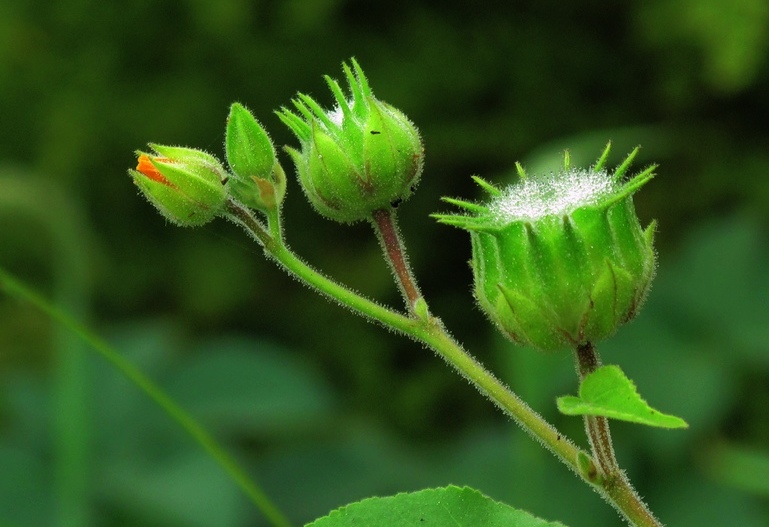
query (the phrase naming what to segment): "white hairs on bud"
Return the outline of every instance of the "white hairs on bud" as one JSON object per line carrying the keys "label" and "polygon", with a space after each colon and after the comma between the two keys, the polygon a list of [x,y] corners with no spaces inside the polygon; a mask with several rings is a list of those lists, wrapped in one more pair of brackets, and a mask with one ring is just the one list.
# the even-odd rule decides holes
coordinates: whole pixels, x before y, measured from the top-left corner
{"label": "white hairs on bud", "polygon": [[340,127],[342,126],[343,122],[344,114],[342,108],[338,105],[331,110],[327,112],[328,118],[335,124]]}
{"label": "white hairs on bud", "polygon": [[596,204],[612,194],[618,189],[612,177],[604,170],[571,169],[567,171],[543,176],[527,178],[503,190],[501,194],[492,200],[488,207],[492,217],[501,224],[515,221],[532,221],[548,216],[569,214],[579,207]]}

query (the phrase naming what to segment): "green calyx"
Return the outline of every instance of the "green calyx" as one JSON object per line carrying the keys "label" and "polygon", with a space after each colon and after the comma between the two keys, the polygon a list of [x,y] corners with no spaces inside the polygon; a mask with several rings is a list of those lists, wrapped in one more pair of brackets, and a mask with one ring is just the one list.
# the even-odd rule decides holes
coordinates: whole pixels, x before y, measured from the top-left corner
{"label": "green calyx", "polygon": [[196,149],[149,144],[154,153],[137,152],[138,162],[136,169],[128,171],[134,182],[145,196],[169,221],[180,226],[196,226],[208,223],[223,211],[227,197],[227,184],[229,175],[218,160],[209,154]]}
{"label": "green calyx", "polygon": [[234,175],[229,186],[232,196],[249,207],[264,211],[268,211],[279,207],[284,197],[286,189],[286,181],[284,172],[277,160],[273,145],[266,131],[246,107],[238,103],[233,103],[227,121],[225,144],[227,160]]}
{"label": "green calyx", "polygon": [[295,163],[302,187],[309,200],[319,213],[332,220],[348,223],[370,218],[374,211],[397,205],[411,194],[421,174],[423,159],[423,148],[418,131],[402,112],[375,98],[358,63],[353,58],[351,67],[343,63],[351,98],[347,98],[337,82],[326,75],[326,80],[338,104],[332,111],[325,111],[309,96],[301,94],[293,102],[298,114],[283,107],[278,113],[279,118],[294,132],[301,144],[300,149],[286,148]]}
{"label": "green calyx", "polygon": [[608,337],[621,325],[634,317],[646,296],[655,268],[653,244],[654,223],[643,230],[633,208],[632,195],[654,176],[653,166],[626,180],[625,175],[638,150],[634,150],[614,172],[606,171],[605,164],[610,148],[609,144],[597,161],[589,170],[572,167],[567,152],[561,172],[529,178],[521,166],[517,165],[521,181],[502,191],[478,178],[474,178],[492,197],[486,205],[448,198],[444,200],[464,209],[466,214],[436,214],[437,221],[465,229],[471,233],[475,295],[482,308],[507,336],[516,342],[547,351],[576,346]]}

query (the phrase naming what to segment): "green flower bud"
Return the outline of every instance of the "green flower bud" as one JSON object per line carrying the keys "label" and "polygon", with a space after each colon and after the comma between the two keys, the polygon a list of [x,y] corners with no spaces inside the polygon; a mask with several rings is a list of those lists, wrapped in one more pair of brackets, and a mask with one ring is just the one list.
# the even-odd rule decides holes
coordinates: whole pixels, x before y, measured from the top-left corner
{"label": "green flower bud", "polygon": [[284,108],[277,114],[300,140],[301,149],[286,148],[295,163],[301,184],[309,200],[319,213],[332,220],[348,223],[370,218],[374,211],[397,205],[411,194],[421,174],[424,152],[418,131],[403,113],[374,97],[363,72],[357,62],[352,59],[353,70],[346,64],[342,64],[352,97],[348,100],[337,82],[326,75],[326,80],[338,104],[332,111],[325,111],[309,96],[301,94],[293,102],[299,115]]}
{"label": "green flower bud", "polygon": [[471,235],[475,295],[484,312],[513,341],[548,351],[594,342],[613,334],[618,327],[634,317],[646,296],[656,266],[653,245],[654,222],[644,232],[635,213],[631,195],[653,177],[654,165],[626,181],[622,180],[638,150],[634,150],[612,174],[603,168],[611,145],[607,146],[597,163],[589,169],[571,168],[568,153],[564,156],[564,167],[560,172],[531,178],[517,165],[522,181],[502,191],[476,177],[477,182],[493,196],[485,206],[451,198],[445,200],[468,211],[466,215],[435,215],[440,222],[467,229]]}
{"label": "green flower bud", "polygon": [[150,144],[155,154],[137,152],[138,160],[136,170],[128,170],[134,182],[151,203],[171,222],[181,226],[198,226],[209,222],[223,210],[227,197],[226,183],[229,175],[216,158],[202,151],[190,148],[165,146]]}
{"label": "green flower bud", "polygon": [[277,208],[284,198],[286,187],[285,175],[276,157],[273,145],[267,133],[250,112],[242,104],[234,103],[231,107],[227,121],[225,145],[227,159],[234,176],[229,185],[230,194],[247,206],[264,211]]}

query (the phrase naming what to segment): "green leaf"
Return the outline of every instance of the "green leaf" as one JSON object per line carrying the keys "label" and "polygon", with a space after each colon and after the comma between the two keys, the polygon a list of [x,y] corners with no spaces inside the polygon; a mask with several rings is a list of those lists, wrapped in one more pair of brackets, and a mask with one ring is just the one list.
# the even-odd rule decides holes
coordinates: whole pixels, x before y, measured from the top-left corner
{"label": "green leaf", "polygon": [[473,489],[466,487],[449,486],[444,488],[428,489],[412,493],[404,493],[390,497],[366,499],[338,509],[306,526],[312,527],[420,527],[565,527],[561,523],[544,521],[529,514],[493,500]]}
{"label": "green leaf", "polygon": [[652,426],[664,428],[685,428],[689,425],[683,420],[675,416],[664,414],[652,408],[640,397],[633,382],[627,378],[620,368],[614,364],[600,367],[585,377],[582,382],[579,391],[579,397],[565,396],[557,398],[557,405],[560,412],[569,415],[587,415],[602,416]]}

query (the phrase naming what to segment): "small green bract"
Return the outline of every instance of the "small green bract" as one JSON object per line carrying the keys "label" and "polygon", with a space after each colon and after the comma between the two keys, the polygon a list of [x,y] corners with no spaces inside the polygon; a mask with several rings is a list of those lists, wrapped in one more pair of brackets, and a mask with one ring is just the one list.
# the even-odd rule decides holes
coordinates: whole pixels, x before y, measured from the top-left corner
{"label": "small green bract", "polygon": [[567,153],[561,170],[556,173],[531,177],[517,164],[521,182],[501,190],[478,178],[474,178],[492,197],[488,203],[480,204],[444,197],[447,202],[465,209],[465,214],[434,214],[440,222],[465,229],[471,233],[475,296],[483,310],[511,340],[546,351],[572,348],[608,337],[621,325],[635,316],[648,291],[655,267],[655,255],[652,247],[654,224],[643,230],[633,208],[632,194],[653,177],[655,167],[649,167],[628,180],[623,179],[638,149],[634,150],[612,173],[604,167],[610,149],[609,145],[591,168],[572,167]]}
{"label": "small green bract", "polygon": [[562,396],[557,399],[558,410],[567,415],[590,415],[601,416],[661,428],[687,428],[688,424],[682,419],[675,416],[662,413],[650,407],[646,401],[642,399],[632,381],[628,379],[619,367],[615,365],[607,365],[599,368],[586,376],[579,387],[579,397],[569,396]]}

